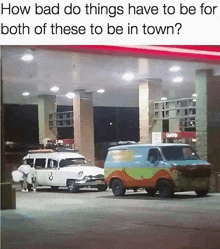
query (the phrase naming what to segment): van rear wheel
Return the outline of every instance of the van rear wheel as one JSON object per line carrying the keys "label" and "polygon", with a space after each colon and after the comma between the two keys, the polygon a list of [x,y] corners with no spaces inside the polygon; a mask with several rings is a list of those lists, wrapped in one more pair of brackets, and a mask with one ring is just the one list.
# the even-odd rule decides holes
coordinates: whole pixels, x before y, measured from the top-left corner
{"label": "van rear wheel", "polygon": [[115,179],[114,181],[113,179],[112,186],[112,191],[115,196],[123,196],[125,195],[125,191],[126,191],[123,187],[122,183],[119,179]]}
{"label": "van rear wheel", "polygon": [[170,182],[166,180],[161,180],[158,184],[158,189],[160,197],[167,198],[169,198],[173,196],[174,192]]}

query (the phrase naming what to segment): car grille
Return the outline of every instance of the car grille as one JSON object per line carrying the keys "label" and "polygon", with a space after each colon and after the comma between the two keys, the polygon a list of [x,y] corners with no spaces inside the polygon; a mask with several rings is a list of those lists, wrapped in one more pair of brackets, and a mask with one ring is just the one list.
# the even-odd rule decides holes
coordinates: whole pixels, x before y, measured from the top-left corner
{"label": "car grille", "polygon": [[86,177],[88,177],[92,180],[104,179],[104,175],[100,174],[94,176],[90,175]]}
{"label": "car grille", "polygon": [[187,178],[203,178],[210,177],[211,173],[211,168],[207,168],[207,166],[205,165],[188,165],[184,167],[180,166],[177,167],[178,171],[181,172],[182,176],[186,177]]}

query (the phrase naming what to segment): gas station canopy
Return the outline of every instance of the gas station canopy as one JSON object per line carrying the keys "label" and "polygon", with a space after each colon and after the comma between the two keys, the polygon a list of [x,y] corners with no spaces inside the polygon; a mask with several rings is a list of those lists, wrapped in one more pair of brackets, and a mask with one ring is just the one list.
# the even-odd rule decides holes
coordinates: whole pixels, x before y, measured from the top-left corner
{"label": "gas station canopy", "polygon": [[[162,91],[163,97],[169,98],[169,92],[172,90],[176,92],[176,98],[190,98],[195,91],[195,70],[212,69],[214,76],[220,75],[220,47],[214,46],[115,46],[2,46],[2,67],[3,71],[2,75],[3,83],[4,103],[17,104],[35,104],[37,96],[47,94],[52,95],[56,95],[57,104],[64,105],[72,105],[72,100],[66,96],[76,90],[84,89],[87,92],[93,92],[93,102],[94,106],[113,106],[138,107],[138,89],[140,81],[161,81]],[[145,60],[146,68],[140,70],[140,60]]]}

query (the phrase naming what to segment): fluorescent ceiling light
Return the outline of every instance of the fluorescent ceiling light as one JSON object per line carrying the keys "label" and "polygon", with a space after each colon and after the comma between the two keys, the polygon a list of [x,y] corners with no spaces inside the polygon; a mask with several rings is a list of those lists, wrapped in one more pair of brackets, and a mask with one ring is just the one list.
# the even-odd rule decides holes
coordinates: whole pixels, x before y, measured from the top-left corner
{"label": "fluorescent ceiling light", "polygon": [[197,97],[197,94],[195,93],[191,95],[193,96],[191,97]]}
{"label": "fluorescent ceiling light", "polygon": [[183,78],[181,77],[177,77],[173,79],[173,82],[179,83],[183,81]]}
{"label": "fluorescent ceiling light", "polygon": [[23,96],[27,96],[31,93],[27,92],[22,93]]}
{"label": "fluorescent ceiling light", "polygon": [[130,81],[134,79],[134,74],[130,73],[127,73],[123,75],[122,78],[127,81]]}
{"label": "fluorescent ceiling light", "polygon": [[50,89],[52,92],[57,92],[59,89],[60,88],[55,86]]}
{"label": "fluorescent ceiling light", "polygon": [[33,58],[33,55],[29,54],[26,54],[22,56],[21,60],[25,61],[29,61],[33,60],[34,56]]}
{"label": "fluorescent ceiling light", "polygon": [[66,97],[70,99],[74,98],[75,97],[75,93],[71,92],[70,92],[66,94]]}
{"label": "fluorescent ceiling light", "polygon": [[161,100],[163,101],[168,99],[166,97],[162,97]]}
{"label": "fluorescent ceiling light", "polygon": [[174,66],[170,68],[169,71],[174,72],[176,72],[180,70],[181,68],[177,66]]}
{"label": "fluorescent ceiling light", "polygon": [[96,91],[99,93],[104,93],[106,91],[104,89],[100,89]]}

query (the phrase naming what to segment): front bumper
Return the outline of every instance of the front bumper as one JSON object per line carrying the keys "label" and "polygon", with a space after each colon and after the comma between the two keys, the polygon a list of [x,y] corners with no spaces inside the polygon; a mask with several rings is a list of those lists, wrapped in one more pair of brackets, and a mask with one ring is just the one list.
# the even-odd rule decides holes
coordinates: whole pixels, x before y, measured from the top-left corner
{"label": "front bumper", "polygon": [[88,176],[84,177],[84,178],[79,180],[75,180],[75,185],[84,187],[85,186],[93,186],[102,185],[106,184],[104,182],[104,178],[98,179],[94,177]]}
{"label": "front bumper", "polygon": [[203,178],[192,178],[178,177],[174,182],[175,186],[174,190],[177,191],[194,191],[198,190],[209,189],[210,178],[209,177]]}

